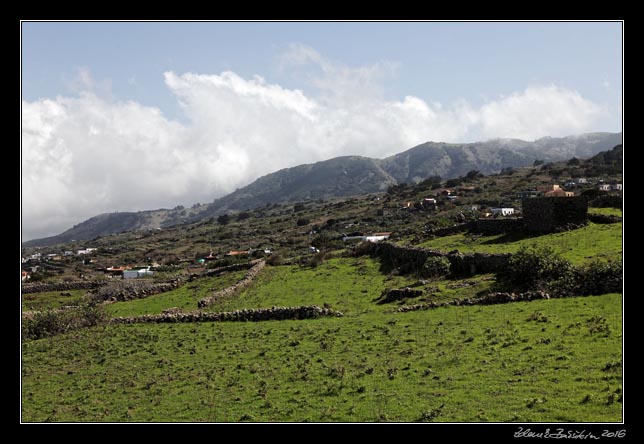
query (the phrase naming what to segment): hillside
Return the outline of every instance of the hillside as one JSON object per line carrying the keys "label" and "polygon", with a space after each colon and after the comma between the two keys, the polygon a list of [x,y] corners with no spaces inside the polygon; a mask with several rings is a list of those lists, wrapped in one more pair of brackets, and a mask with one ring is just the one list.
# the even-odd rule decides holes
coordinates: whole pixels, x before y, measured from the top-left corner
{"label": "hillside", "polygon": [[189,222],[196,222],[226,213],[258,208],[271,204],[354,196],[384,191],[389,186],[396,183],[417,183],[428,177],[437,175],[445,179],[462,176],[471,170],[477,170],[484,174],[499,173],[502,169],[530,165],[536,160],[550,162],[573,158],[587,158],[622,143],[622,133],[590,133],[581,135],[558,138],[547,137],[531,142],[514,139],[499,139],[483,142],[463,144],[454,144],[427,142],[385,159],[374,159],[356,156],[347,156],[281,170],[258,179],[249,185],[221,198],[216,199],[210,204],[186,209],[179,207],[172,210],[157,210],[132,213],[113,213],[100,215],[83,222],[59,235],[25,242],[24,246],[46,246],[76,240],[86,240],[123,231],[153,229]]}

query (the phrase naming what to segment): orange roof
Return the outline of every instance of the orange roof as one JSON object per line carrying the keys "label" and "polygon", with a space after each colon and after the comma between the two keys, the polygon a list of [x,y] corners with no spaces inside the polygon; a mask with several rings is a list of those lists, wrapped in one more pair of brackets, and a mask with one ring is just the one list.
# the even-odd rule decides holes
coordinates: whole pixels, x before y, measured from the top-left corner
{"label": "orange roof", "polygon": [[244,250],[232,250],[230,251],[229,251],[228,255],[239,255],[248,254],[248,251]]}

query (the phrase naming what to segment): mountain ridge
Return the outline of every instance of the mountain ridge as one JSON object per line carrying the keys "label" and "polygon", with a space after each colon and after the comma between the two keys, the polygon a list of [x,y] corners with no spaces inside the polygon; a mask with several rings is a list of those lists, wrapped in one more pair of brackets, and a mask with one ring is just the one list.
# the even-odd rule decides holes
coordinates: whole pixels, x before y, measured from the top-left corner
{"label": "mountain ridge", "polygon": [[544,137],[531,142],[515,139],[492,139],[484,142],[462,143],[426,142],[394,155],[381,159],[358,156],[342,156],[314,163],[285,168],[263,176],[249,184],[215,200],[211,204],[196,205],[187,209],[182,206],[169,210],[163,209],[134,212],[105,213],[92,217],[57,235],[23,242],[23,246],[45,246],[76,240],[89,240],[99,236],[125,231],[161,228],[187,222],[194,222],[227,213],[253,209],[269,204],[344,197],[385,191],[389,186],[398,183],[417,183],[430,176],[437,175],[447,179],[464,175],[471,170],[477,170],[484,174],[499,173],[501,169],[529,165],[536,160],[548,162],[563,160],[571,157],[588,158],[622,143],[622,133],[593,132],[559,138]]}

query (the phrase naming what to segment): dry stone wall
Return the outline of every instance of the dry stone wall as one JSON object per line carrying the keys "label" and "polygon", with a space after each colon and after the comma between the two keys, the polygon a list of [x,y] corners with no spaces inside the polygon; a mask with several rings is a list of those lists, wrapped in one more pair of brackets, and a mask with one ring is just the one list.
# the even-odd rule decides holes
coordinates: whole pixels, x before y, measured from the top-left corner
{"label": "dry stone wall", "polygon": [[60,291],[83,290],[88,290],[98,288],[109,283],[108,281],[98,281],[94,280],[92,281],[77,281],[56,283],[38,282],[22,284],[22,293],[25,294],[43,292]]}
{"label": "dry stone wall", "polygon": [[328,316],[335,317],[343,317],[342,313],[333,309],[316,306],[298,306],[296,307],[276,307],[261,309],[248,309],[238,310],[231,312],[223,312],[217,313],[197,311],[185,313],[173,312],[151,315],[145,315],[134,317],[122,317],[114,318],[111,322],[118,324],[151,323],[207,322],[221,322],[226,321],[249,322],[253,322],[273,320],[286,320],[311,319]]}
{"label": "dry stone wall", "polygon": [[503,304],[512,302],[529,301],[540,299],[551,299],[548,293],[536,291],[523,293],[506,293],[496,292],[477,298],[456,299],[452,301],[440,302],[431,302],[424,304],[419,304],[401,307],[396,311],[401,312],[406,312],[420,310],[425,310],[447,306],[459,306],[486,305]]}
{"label": "dry stone wall", "polygon": [[261,271],[265,265],[265,261],[260,259],[252,262],[253,264],[244,278],[233,285],[222,290],[216,292],[210,296],[202,299],[198,301],[198,308],[204,308],[210,306],[217,300],[232,295],[237,291],[249,285]]}
{"label": "dry stone wall", "polygon": [[421,269],[428,257],[435,256],[442,256],[447,258],[450,263],[451,273],[463,275],[461,274],[471,275],[485,273],[495,273],[503,270],[506,266],[511,254],[486,254],[482,253],[464,254],[456,252],[446,254],[441,252],[418,248],[401,246],[389,243],[377,243],[371,249],[371,255],[379,257],[390,266],[394,268],[398,268],[402,274],[407,274],[416,272]]}

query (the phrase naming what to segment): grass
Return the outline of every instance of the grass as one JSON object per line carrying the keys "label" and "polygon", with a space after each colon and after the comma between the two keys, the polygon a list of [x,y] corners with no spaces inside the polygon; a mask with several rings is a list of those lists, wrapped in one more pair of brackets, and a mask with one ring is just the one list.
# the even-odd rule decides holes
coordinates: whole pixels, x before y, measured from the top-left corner
{"label": "grass", "polygon": [[464,253],[480,252],[485,253],[513,253],[517,251],[523,246],[535,245],[539,247],[544,246],[550,247],[574,264],[581,264],[596,260],[614,260],[621,259],[622,253],[622,223],[606,224],[595,224],[591,222],[587,226],[571,231],[528,237],[522,234],[515,234],[474,237],[469,234],[460,234],[436,238],[419,244],[422,247],[446,252],[456,249]]}
{"label": "grass", "polygon": [[592,214],[611,215],[616,216],[623,217],[623,214],[622,209],[614,208],[598,208],[590,207],[592,208],[588,208],[588,212]]}
{"label": "grass", "polygon": [[621,388],[621,294],[547,300],[492,306],[452,307],[406,313],[371,312],[365,315],[313,320],[254,323],[140,324],[93,328],[22,344],[22,421],[197,421],[295,421],[330,422],[334,421],[575,422],[616,422],[622,420]]}
{"label": "grass", "polygon": [[397,288],[413,284],[415,280],[408,277],[398,276],[386,277],[379,272],[379,262],[369,258],[334,258],[326,261],[316,268],[301,267],[296,265],[292,266],[266,267],[251,286],[241,291],[236,297],[220,301],[209,309],[215,311],[228,311],[241,308],[253,308],[279,306],[320,305],[329,304],[333,308],[342,312],[347,316],[354,316],[375,310],[382,311],[381,307],[373,303],[385,288]]}
{"label": "grass", "polygon": [[86,294],[88,290],[72,290],[68,291],[57,291],[22,294],[22,311],[40,310],[44,310],[49,308],[54,309],[67,305],[72,305]]}
{"label": "grass", "polygon": [[106,307],[107,311],[113,316],[134,316],[146,314],[157,314],[166,309],[173,307],[178,307],[185,311],[197,310],[197,300],[210,295],[214,292],[230,286],[243,278],[247,271],[241,269],[241,271],[226,273],[219,276],[203,278],[187,283],[172,291],[155,295],[145,298],[111,304]]}

